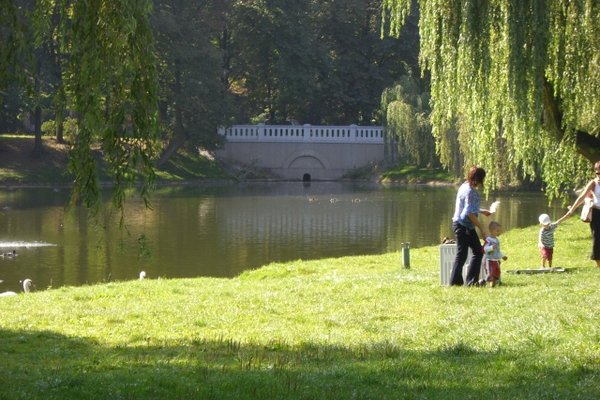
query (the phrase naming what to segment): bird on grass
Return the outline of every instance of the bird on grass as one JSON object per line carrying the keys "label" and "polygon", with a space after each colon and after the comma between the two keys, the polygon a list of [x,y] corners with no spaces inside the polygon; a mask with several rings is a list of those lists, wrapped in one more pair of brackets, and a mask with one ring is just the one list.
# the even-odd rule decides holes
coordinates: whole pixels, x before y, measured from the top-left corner
{"label": "bird on grass", "polygon": [[28,278],[26,280],[25,278],[22,282],[23,291],[26,293],[28,293],[34,290],[35,290],[35,285],[34,285],[32,280]]}
{"label": "bird on grass", "polygon": [[[22,281],[23,292],[28,293],[34,290],[35,288],[31,279],[28,278]],[[7,291],[5,292],[0,293],[0,297],[6,297],[15,296],[18,294],[12,291]]]}

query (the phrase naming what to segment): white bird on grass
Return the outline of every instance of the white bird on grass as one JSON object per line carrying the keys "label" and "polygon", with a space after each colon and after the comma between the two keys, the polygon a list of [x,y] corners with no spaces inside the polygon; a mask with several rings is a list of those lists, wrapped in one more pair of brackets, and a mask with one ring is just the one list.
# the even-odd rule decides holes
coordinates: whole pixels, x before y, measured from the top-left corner
{"label": "white bird on grass", "polygon": [[[30,292],[35,288],[31,279],[28,278],[22,281],[23,290],[26,294]],[[6,297],[15,296],[18,294],[12,291],[7,291],[5,292],[0,293],[0,297]]]}
{"label": "white bird on grass", "polygon": [[145,271],[141,271],[139,274],[139,280],[144,280],[146,277],[146,273]]}
{"label": "white bird on grass", "polygon": [[28,278],[22,281],[23,291],[26,293],[28,293],[34,290],[35,288],[34,284],[33,286],[33,281],[30,279]]}

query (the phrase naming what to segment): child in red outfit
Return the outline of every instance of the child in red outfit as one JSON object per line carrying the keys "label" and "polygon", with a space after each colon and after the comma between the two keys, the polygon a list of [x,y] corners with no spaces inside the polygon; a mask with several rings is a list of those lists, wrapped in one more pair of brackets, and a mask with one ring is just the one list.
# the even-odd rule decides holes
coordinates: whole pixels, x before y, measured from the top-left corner
{"label": "child in red outfit", "polygon": [[489,236],[486,237],[483,247],[486,259],[487,273],[487,281],[489,286],[493,287],[497,285],[501,277],[501,260],[507,260],[507,256],[500,251],[500,241],[498,238],[502,233],[502,227],[497,221],[491,221],[488,228],[489,232]]}

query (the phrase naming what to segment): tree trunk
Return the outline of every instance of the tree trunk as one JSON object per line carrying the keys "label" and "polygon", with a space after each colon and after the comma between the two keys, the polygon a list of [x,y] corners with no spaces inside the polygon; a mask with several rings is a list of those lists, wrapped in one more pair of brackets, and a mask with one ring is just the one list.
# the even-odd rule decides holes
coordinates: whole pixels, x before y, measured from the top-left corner
{"label": "tree trunk", "polygon": [[162,167],[172,156],[172,155],[176,153],[178,149],[184,145],[187,139],[186,139],[185,135],[176,135],[169,143],[161,155],[156,163],[156,167]]}
{"label": "tree trunk", "polygon": [[593,163],[600,160],[600,139],[586,132],[580,131],[576,131],[576,144],[578,152],[584,157],[589,160]]}
{"label": "tree trunk", "polygon": [[64,117],[61,116],[60,119],[57,114],[56,122],[57,126],[56,135],[56,139],[57,143],[63,144],[65,143],[64,136]]}
{"label": "tree trunk", "polygon": [[[49,49],[56,67],[56,77],[58,82],[56,94],[54,100],[56,113],[55,117],[56,131],[56,143],[65,144],[64,135],[64,121],[66,97],[63,79],[63,68],[64,58],[60,48],[59,42],[63,37],[58,37],[53,40],[49,41]],[[52,25],[57,27],[60,23],[60,6],[59,2],[55,2]]]}
{"label": "tree trunk", "polygon": [[34,130],[35,134],[34,147],[32,153],[33,157],[38,158],[43,154],[42,131],[41,127],[42,123],[42,111],[40,103],[41,99],[41,93],[39,75],[41,71],[41,61],[37,60],[36,64],[34,82],[34,95],[36,103],[34,110]]}
{"label": "tree trunk", "polygon": [[42,116],[41,118],[42,113],[41,106],[35,106],[34,115],[34,128],[35,136],[34,145],[32,153],[33,157],[36,158],[40,157],[43,153],[42,132],[41,128],[42,120]]}
{"label": "tree trunk", "polygon": [[61,81],[60,85],[55,118],[56,130],[56,142],[61,144],[65,144],[64,135],[64,121],[65,117],[64,100],[65,96],[64,93],[64,89]]}
{"label": "tree trunk", "polygon": [[[66,101],[66,96],[64,86],[62,79],[62,72],[60,72],[59,77],[60,81],[58,91],[55,102],[56,102],[56,113],[55,117],[56,129],[56,141],[61,144],[65,143],[64,136],[65,105]],[[59,62],[59,71],[63,70],[62,69]]]}
{"label": "tree trunk", "polygon": [[157,168],[163,166],[178,149],[185,144],[188,138],[185,129],[183,121],[183,111],[181,103],[182,94],[181,73],[178,60],[175,60],[175,68],[174,75],[175,73],[174,98],[176,99],[174,103],[175,121],[175,135],[171,140],[159,158],[156,164]]}
{"label": "tree trunk", "polygon": [[[555,96],[553,85],[546,80],[544,86],[543,98],[544,110],[544,125],[549,132],[553,133],[556,139],[560,141],[564,138],[565,132],[563,124],[563,116],[560,110],[560,99]],[[592,163],[600,160],[600,139],[595,136],[583,131],[576,131],[576,142],[577,152]]]}
{"label": "tree trunk", "polygon": [[220,43],[220,48],[223,54],[222,59],[222,69],[221,82],[225,88],[229,88],[229,77],[231,66],[231,56],[229,46],[231,36],[229,31],[225,25],[221,34]]}

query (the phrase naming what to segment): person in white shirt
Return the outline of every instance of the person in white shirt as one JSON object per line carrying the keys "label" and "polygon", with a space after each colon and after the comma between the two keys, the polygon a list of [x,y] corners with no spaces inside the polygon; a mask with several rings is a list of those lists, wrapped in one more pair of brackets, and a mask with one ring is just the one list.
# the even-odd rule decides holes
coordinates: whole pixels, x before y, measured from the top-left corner
{"label": "person in white shirt", "polygon": [[600,161],[597,161],[594,165],[594,171],[596,175],[595,179],[590,180],[568,211],[566,215],[570,215],[574,214],[577,208],[584,203],[586,198],[593,198],[592,218],[590,223],[590,227],[592,235],[592,248],[591,259],[595,261],[596,267],[600,268]]}

